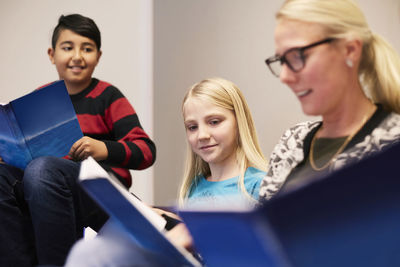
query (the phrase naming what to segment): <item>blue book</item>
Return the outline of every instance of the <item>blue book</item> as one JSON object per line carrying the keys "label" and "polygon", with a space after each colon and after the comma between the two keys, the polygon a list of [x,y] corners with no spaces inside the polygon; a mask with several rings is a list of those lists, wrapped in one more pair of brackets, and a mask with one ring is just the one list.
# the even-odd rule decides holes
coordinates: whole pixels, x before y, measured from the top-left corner
{"label": "blue book", "polygon": [[225,266],[236,267],[247,266],[286,267],[293,266],[289,263],[284,250],[270,223],[261,210],[240,210],[239,211],[229,210],[224,211],[218,210],[180,210],[179,214],[185,223],[194,240],[194,248],[198,251],[207,267],[214,267]]}
{"label": "blue book", "polygon": [[[191,253],[184,249],[176,246],[167,239],[164,230],[166,223],[165,219],[129,192],[112,174],[108,173],[91,157],[81,163],[80,175],[79,176],[80,183],[84,189],[110,216],[110,220],[106,225],[107,229],[102,229],[99,234],[107,235],[124,236],[146,256],[150,261],[145,266],[199,266],[201,265]],[[116,230],[119,234],[114,234]],[[136,266],[134,261],[132,264]]]}
{"label": "blue book", "polygon": [[258,209],[247,211],[180,211],[180,215],[186,224],[194,239],[195,246],[202,256],[207,266],[282,266],[308,267],[361,266],[365,267],[388,266],[400,266],[400,173],[398,167],[400,155],[400,143],[356,164],[352,165],[274,198]]}
{"label": "blue book", "polygon": [[0,105],[0,156],[5,163],[19,168],[24,169],[31,160],[41,156],[55,156],[62,157],[67,155],[73,143],[83,136],[72,104],[65,85],[64,81],[61,80],[16,99],[5,105]]}

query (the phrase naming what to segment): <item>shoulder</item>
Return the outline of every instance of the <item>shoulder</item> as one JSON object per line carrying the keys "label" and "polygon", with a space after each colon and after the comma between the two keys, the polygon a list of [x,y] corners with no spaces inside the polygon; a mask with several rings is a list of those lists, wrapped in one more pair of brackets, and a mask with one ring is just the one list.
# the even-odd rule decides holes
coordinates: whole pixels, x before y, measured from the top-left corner
{"label": "shoulder", "polygon": [[104,88],[105,88],[112,91],[119,92],[121,91],[114,85],[106,81],[100,80],[98,80],[97,87]]}
{"label": "shoulder", "polygon": [[391,112],[393,113],[389,113],[387,117],[371,132],[370,136],[365,140],[376,146],[379,150],[386,145],[394,143],[400,141],[400,114],[395,113]]}
{"label": "shoulder", "polygon": [[203,187],[206,183],[206,180],[204,176],[202,175],[197,175],[193,180],[189,188],[189,195],[193,193],[196,189]]}
{"label": "shoulder", "polygon": [[358,143],[349,149],[338,155],[331,167],[331,169],[338,169],[346,165],[354,163],[374,154],[384,150],[400,141],[400,115],[392,112],[387,114],[385,118],[367,135]]}
{"label": "shoulder", "polygon": [[284,154],[295,152],[294,149],[300,149],[302,152],[305,138],[312,130],[321,124],[321,121],[316,121],[312,122],[308,121],[297,124],[285,131],[276,145],[273,150],[270,159],[274,158],[274,155],[280,155],[279,158],[285,158]]}
{"label": "shoulder", "polygon": [[245,175],[245,183],[260,183],[266,174],[266,172],[258,169],[254,167],[250,167],[246,170]]}
{"label": "shoulder", "polygon": [[44,88],[45,87],[50,85],[60,80],[55,80],[57,81],[50,82],[42,85],[36,88],[35,90],[39,90]]}
{"label": "shoulder", "polygon": [[307,121],[295,125],[286,131],[282,136],[272,152],[270,156],[269,167],[267,175],[264,177],[260,187],[260,197],[264,199],[270,199],[280,188],[293,168],[295,168],[304,158],[304,141],[309,134],[322,123],[319,121]]}
{"label": "shoulder", "polygon": [[282,139],[286,139],[292,137],[296,138],[300,138],[304,137],[313,129],[319,125],[320,125],[321,122],[319,121],[305,121],[307,122],[302,122],[297,124],[285,131],[281,138]]}
{"label": "shoulder", "polygon": [[123,95],[119,89],[113,85],[111,83],[93,78],[93,87],[88,96],[89,97],[95,98],[100,97],[108,98],[123,97]]}
{"label": "shoulder", "polygon": [[254,199],[258,199],[259,194],[259,190],[262,181],[266,175],[266,172],[253,167],[249,167],[245,172],[244,183],[247,191]]}
{"label": "shoulder", "polygon": [[389,130],[393,130],[393,127],[395,127],[393,133],[396,134],[399,132],[398,128],[400,128],[400,114],[398,114],[393,112],[392,111],[380,125],[380,127]]}
{"label": "shoulder", "polygon": [[368,139],[367,140],[372,143],[377,144],[385,145],[385,144],[393,142],[397,142],[400,138],[400,114],[394,113],[393,112],[388,114],[384,120],[372,131]]}
{"label": "shoulder", "polygon": [[253,167],[249,167],[246,171],[245,173],[244,182],[247,188],[252,187],[259,187],[266,174],[266,172]]}
{"label": "shoulder", "polygon": [[265,171],[258,169],[254,167],[249,167],[246,171],[245,175],[246,177],[250,177],[252,178],[252,177],[256,178],[264,176],[266,173]]}

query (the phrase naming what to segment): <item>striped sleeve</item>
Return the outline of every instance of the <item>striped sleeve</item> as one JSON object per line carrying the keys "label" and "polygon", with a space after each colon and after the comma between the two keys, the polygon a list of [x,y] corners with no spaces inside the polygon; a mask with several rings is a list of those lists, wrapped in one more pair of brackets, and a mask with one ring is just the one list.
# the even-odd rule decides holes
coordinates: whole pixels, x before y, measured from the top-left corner
{"label": "striped sleeve", "polygon": [[106,144],[108,151],[108,159],[103,162],[111,166],[140,170],[150,166],[155,162],[156,150],[155,145],[143,129],[141,125],[137,114],[133,107],[121,92],[113,86],[104,82],[99,82],[95,89],[86,96],[87,100],[92,99],[94,106],[103,106],[102,111],[98,113],[95,110],[92,115],[88,113],[80,115],[89,117],[87,118],[81,117],[80,120],[86,120],[80,125],[88,125],[88,132],[83,130],[87,134],[93,136],[97,139],[101,140]]}

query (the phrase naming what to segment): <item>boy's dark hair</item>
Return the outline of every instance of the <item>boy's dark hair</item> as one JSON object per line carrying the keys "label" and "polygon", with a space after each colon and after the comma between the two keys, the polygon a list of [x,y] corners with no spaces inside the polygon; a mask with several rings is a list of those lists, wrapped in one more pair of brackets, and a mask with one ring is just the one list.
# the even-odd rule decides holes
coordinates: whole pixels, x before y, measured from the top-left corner
{"label": "boy's dark hair", "polygon": [[70,30],[80,35],[88,38],[94,41],[96,45],[98,50],[100,50],[101,44],[101,35],[99,30],[97,26],[93,20],[87,17],[83,16],[79,14],[71,14],[65,16],[61,15],[58,21],[58,23],[53,32],[52,39],[52,48],[55,49],[56,43],[58,39],[61,32],[66,29]]}

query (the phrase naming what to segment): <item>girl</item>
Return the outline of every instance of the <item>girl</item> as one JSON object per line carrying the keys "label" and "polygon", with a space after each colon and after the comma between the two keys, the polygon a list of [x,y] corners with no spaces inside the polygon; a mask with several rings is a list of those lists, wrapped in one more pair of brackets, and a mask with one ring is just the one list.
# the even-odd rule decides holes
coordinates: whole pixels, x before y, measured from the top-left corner
{"label": "girl", "polygon": [[227,204],[232,205],[227,199],[240,201],[246,199],[254,203],[258,198],[260,179],[264,174],[266,167],[265,159],[260,148],[253,120],[246,102],[241,92],[232,82],[219,78],[215,78],[202,81],[194,85],[185,95],[182,109],[187,138],[189,144],[183,182],[180,190],[179,197],[180,204],[189,206],[203,204],[210,205],[214,204],[223,206]]}
{"label": "girl", "polygon": [[[213,78],[204,80],[192,86],[184,97],[182,109],[187,138],[189,144],[183,182],[180,190],[179,199],[180,204],[190,207],[216,206],[221,207],[234,204],[240,206],[257,203],[260,184],[266,173],[266,161],[260,148],[252,117],[247,104],[238,87],[231,82],[220,78]],[[158,266],[160,260],[156,256],[148,257],[127,237],[114,232],[114,235],[99,236],[89,241],[81,241],[73,248],[65,266],[116,266],[151,265]],[[183,223],[180,223],[167,233],[167,237],[176,245],[191,249],[192,241],[190,236]],[[178,219],[176,215],[163,211],[157,210],[169,222],[174,221],[171,217]],[[174,223],[167,223],[166,229],[170,228]]]}

